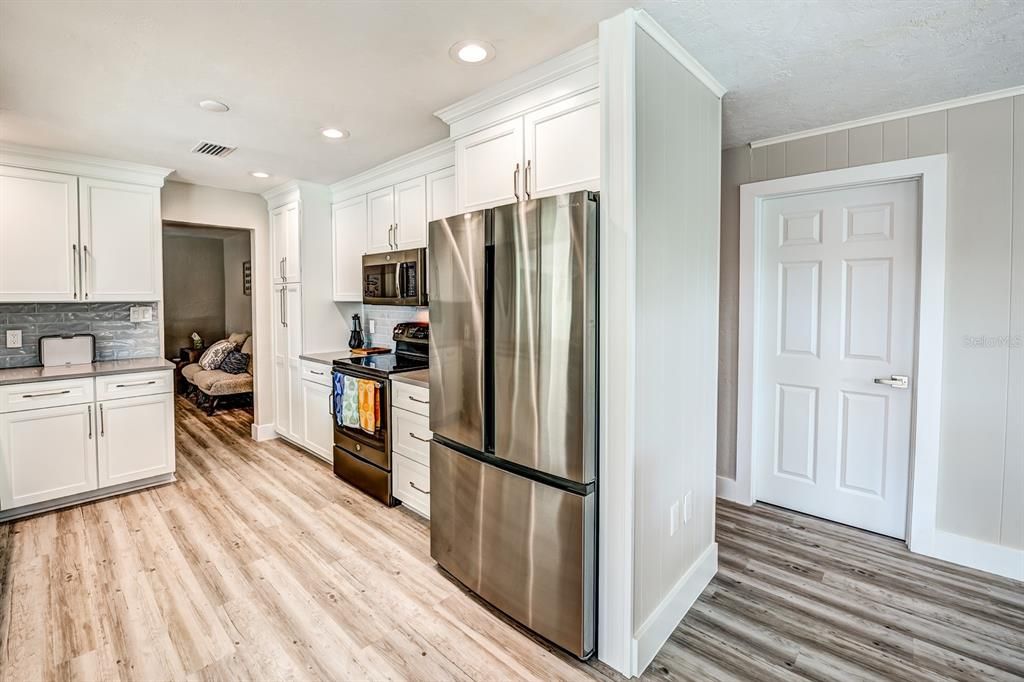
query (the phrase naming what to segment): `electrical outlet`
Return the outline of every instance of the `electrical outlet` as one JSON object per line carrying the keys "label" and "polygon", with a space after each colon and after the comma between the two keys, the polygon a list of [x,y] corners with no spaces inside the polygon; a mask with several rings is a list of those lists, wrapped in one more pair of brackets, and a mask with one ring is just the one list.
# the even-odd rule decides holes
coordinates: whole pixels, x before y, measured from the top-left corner
{"label": "electrical outlet", "polygon": [[684,496],[683,505],[683,523],[686,524],[691,520],[693,512],[693,508],[692,491],[688,491]]}
{"label": "electrical outlet", "polygon": [[376,321],[372,319],[371,318],[368,322],[369,328],[369,334],[374,334],[375,332],[376,325]]}
{"label": "electrical outlet", "polygon": [[22,348],[22,330],[8,330],[6,333],[6,348]]}
{"label": "electrical outlet", "polygon": [[148,306],[132,306],[130,309],[130,321],[134,323],[144,322],[148,322],[152,321],[152,308]]}
{"label": "electrical outlet", "polygon": [[670,523],[669,528],[670,532],[670,536],[674,536],[678,528],[679,512],[679,502],[677,501],[670,506]]}

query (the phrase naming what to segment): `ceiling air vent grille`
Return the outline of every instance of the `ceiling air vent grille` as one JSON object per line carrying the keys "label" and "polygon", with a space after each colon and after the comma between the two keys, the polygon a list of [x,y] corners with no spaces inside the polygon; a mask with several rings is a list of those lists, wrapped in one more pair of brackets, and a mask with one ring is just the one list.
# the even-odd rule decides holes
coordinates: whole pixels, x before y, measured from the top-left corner
{"label": "ceiling air vent grille", "polygon": [[203,140],[194,146],[191,151],[194,153],[217,157],[223,157],[229,155],[237,148]]}

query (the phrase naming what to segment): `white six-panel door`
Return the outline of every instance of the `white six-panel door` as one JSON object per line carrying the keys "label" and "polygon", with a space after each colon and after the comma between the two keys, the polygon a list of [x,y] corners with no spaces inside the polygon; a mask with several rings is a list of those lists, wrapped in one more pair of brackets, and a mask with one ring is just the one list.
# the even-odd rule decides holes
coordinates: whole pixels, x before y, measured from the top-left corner
{"label": "white six-panel door", "polygon": [[[763,207],[760,296],[759,375],[756,379],[755,490],[759,500],[895,537],[904,538],[907,506],[918,270],[918,186],[915,180],[765,200]],[[875,382],[908,376],[907,389]]]}

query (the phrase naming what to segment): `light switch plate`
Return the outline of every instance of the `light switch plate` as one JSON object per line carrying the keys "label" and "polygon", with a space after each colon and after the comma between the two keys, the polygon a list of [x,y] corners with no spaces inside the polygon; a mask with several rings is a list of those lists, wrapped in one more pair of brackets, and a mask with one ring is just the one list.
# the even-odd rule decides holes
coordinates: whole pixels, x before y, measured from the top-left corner
{"label": "light switch plate", "polygon": [[22,348],[22,330],[8,330],[6,333],[6,348]]}
{"label": "light switch plate", "polygon": [[669,526],[670,536],[674,536],[678,528],[679,514],[679,502],[677,501],[670,506],[670,522]]}
{"label": "light switch plate", "polygon": [[148,322],[152,321],[152,308],[148,306],[132,306],[130,309],[130,321],[134,323],[144,322]]}
{"label": "light switch plate", "polygon": [[683,506],[683,523],[686,524],[691,520],[693,511],[692,495],[692,491],[688,491],[684,497]]}
{"label": "light switch plate", "polygon": [[372,319],[368,320],[369,326],[369,334],[372,334],[371,335],[375,333],[376,321]]}

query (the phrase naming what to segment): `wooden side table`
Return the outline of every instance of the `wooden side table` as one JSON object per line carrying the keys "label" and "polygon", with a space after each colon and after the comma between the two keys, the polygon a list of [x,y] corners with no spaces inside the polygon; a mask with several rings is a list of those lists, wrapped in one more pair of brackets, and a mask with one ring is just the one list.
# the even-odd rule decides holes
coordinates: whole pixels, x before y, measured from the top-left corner
{"label": "wooden side table", "polygon": [[197,349],[190,347],[183,347],[179,349],[179,357],[173,360],[175,365],[174,374],[174,384],[176,388],[176,392],[180,394],[185,394],[188,384],[182,375],[182,369],[188,365],[197,362],[205,349]]}

